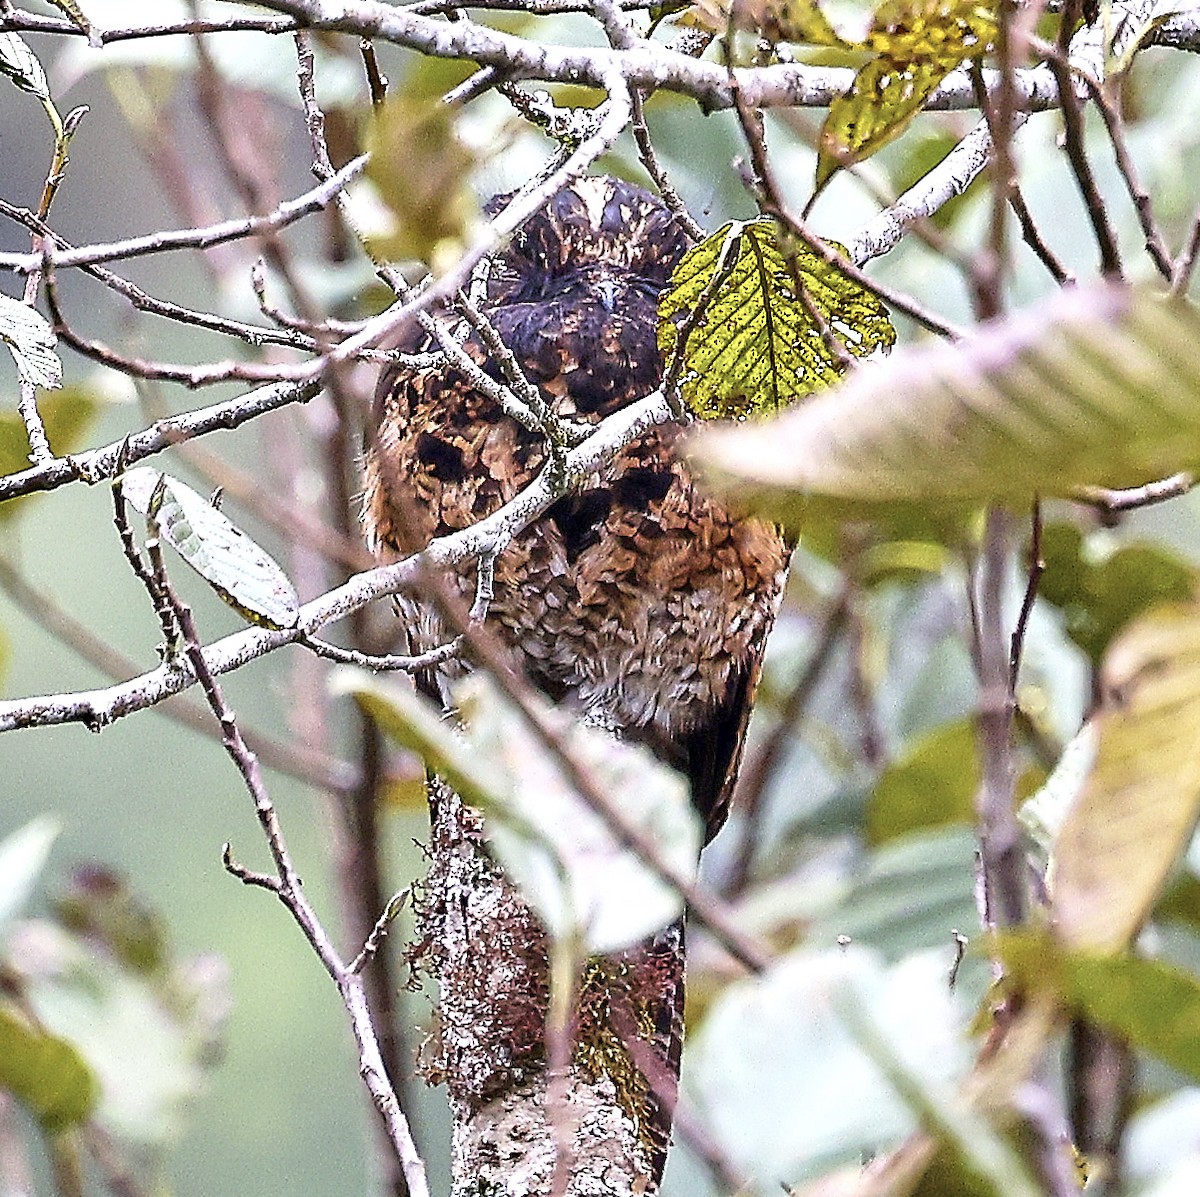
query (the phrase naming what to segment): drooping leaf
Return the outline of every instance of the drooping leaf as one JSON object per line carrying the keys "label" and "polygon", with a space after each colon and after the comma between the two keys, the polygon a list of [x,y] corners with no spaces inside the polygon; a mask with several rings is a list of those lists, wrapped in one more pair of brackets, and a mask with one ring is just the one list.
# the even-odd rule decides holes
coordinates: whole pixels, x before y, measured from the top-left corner
{"label": "drooping leaf", "polygon": [[691,1071],[686,1083],[718,1146],[755,1185],[755,1192],[777,1192],[780,1182],[796,1183],[843,1162],[853,1162],[895,1144],[916,1126],[917,1115],[886,1078],[845,1021],[839,999],[849,990],[871,1013],[875,1027],[920,1086],[931,1089],[951,1085],[966,1073],[970,1058],[962,1032],[966,1017],[947,987],[943,962],[930,955],[914,957],[886,969],[872,952],[853,946],[824,952],[798,951],[781,958],[760,976],[731,985],[713,1007],[691,1045]]}
{"label": "drooping leaf", "polygon": [[49,856],[50,850],[60,830],[57,820],[44,816],[33,820],[0,842],[0,942],[10,920],[21,912],[28,900]]}
{"label": "drooping leaf", "polygon": [[36,96],[43,101],[50,101],[51,95],[46,74],[39,60],[20,35],[14,32],[0,32],[0,73],[10,78],[17,87]]}
{"label": "drooping leaf", "polygon": [[658,343],[666,361],[681,353],[680,391],[692,410],[704,418],[733,418],[776,412],[799,397],[831,384],[840,374],[840,363],[823,337],[821,327],[805,307],[805,297],[852,355],[865,356],[894,342],[895,335],[883,304],[803,244],[781,251],[773,221],[760,219],[728,224],[684,255],[658,304]]}
{"label": "drooping leaf", "polygon": [[[86,431],[95,418],[99,408],[99,401],[93,393],[80,387],[70,386],[38,398],[38,407],[52,450],[60,455],[80,449]],[[0,476],[21,471],[30,466],[28,433],[20,415],[15,409],[0,410]],[[0,505],[0,522],[11,518],[36,496],[29,495],[8,499]]]}
{"label": "drooping leaf", "polygon": [[860,69],[850,92],[833,98],[820,133],[816,181],[818,188],[839,169],[865,159],[901,135],[951,68],[937,61],[923,60],[903,62],[879,56]]}
{"label": "drooping leaf", "polygon": [[178,480],[147,466],[125,471],[120,483],[122,496],[136,510],[155,522],[164,538],[179,554],[228,604],[253,623],[272,628],[292,628],[297,623],[300,599],[285,572],[270,556],[203,497]]}
{"label": "drooping leaf", "polygon": [[1054,768],[1042,786],[1023,803],[1018,812],[1020,822],[1036,844],[1048,855],[1070,810],[1079,797],[1095,765],[1099,731],[1095,722],[1087,722],[1064,748]]}
{"label": "drooping leaf", "polygon": [[1156,1057],[1195,1080],[1200,1080],[1200,978],[1167,962],[1128,955],[1113,955],[1067,949],[1055,940],[1041,933],[1020,933],[1002,936],[997,949],[1011,976],[1029,992],[1050,991],[1067,1010],[1078,1013]]}
{"label": "drooping leaf", "polygon": [[833,100],[820,135],[816,180],[818,188],[838,169],[869,156],[901,134],[947,74],[968,59],[977,59],[990,50],[998,29],[995,5],[972,0],[882,0],[862,45],[879,55],[860,69],[850,92]]}
{"label": "drooping leaf", "polygon": [[1042,531],[1041,554],[1046,567],[1039,584],[1039,596],[1063,610],[1067,635],[1098,665],[1107,647],[1120,630],[1141,613],[1160,602],[1187,600],[1195,591],[1194,571],[1188,564],[1159,545],[1145,544],[1120,545],[1106,554],[1097,552],[1075,525],[1061,522],[1048,524]]}
{"label": "drooping leaf", "polygon": [[57,339],[52,326],[34,308],[6,295],[0,295],[0,338],[7,346],[14,359],[22,381],[47,389],[56,389],[62,386],[62,364],[55,350]]}
{"label": "drooping leaf", "polygon": [[765,424],[733,428],[705,428],[693,435],[693,456],[710,482],[748,508],[802,532],[807,518],[865,518],[914,503],[928,508],[1006,502],[1025,510],[1036,495],[1067,495],[1080,486],[1133,487],[1200,464],[1200,313],[1189,303],[1165,300],[1149,290],[1099,286],[1062,292],[1006,320],[989,323],[961,342],[900,350],[884,361],[864,363],[844,384]]}
{"label": "drooping leaf", "polygon": [[48,1134],[55,1134],[78,1124],[88,1118],[95,1106],[99,1091],[97,1079],[75,1047],[67,1041],[33,1026],[7,1003],[0,1003],[0,1089],[11,1093],[31,1111]]}
{"label": "drooping leaf", "polygon": [[1106,657],[1102,677],[1106,703],[1096,720],[1098,736],[1095,761],[1054,842],[1051,859],[1051,915],[1059,935],[1067,946],[1116,953],[1128,946],[1153,907],[1169,872],[1189,842],[1200,814],[1200,684],[1200,605],[1162,607],[1131,626],[1114,644]]}
{"label": "drooping leaf", "polygon": [[457,259],[478,216],[478,205],[469,179],[477,157],[458,137],[454,110],[439,97],[401,95],[394,97],[373,112],[366,132],[366,146],[372,157],[366,171],[389,215],[370,239],[374,252],[396,260],[419,260],[436,269]]}
{"label": "drooping leaf", "polygon": [[[498,861],[555,938],[564,942],[580,937],[589,952],[606,953],[626,947],[665,927],[682,912],[682,899],[638,858],[578,796],[546,749],[538,742],[521,717],[482,674],[464,679],[455,693],[463,719],[461,736],[440,720],[430,704],[410,691],[354,671],[345,671],[337,688],[354,696],[395,740],[424,756],[428,764],[485,814],[485,834]],[[659,855],[684,876],[693,875],[699,855],[701,831],[682,777],[636,746],[619,743],[603,733],[560,717],[560,727],[571,751],[620,805],[621,812],[655,843]]]}

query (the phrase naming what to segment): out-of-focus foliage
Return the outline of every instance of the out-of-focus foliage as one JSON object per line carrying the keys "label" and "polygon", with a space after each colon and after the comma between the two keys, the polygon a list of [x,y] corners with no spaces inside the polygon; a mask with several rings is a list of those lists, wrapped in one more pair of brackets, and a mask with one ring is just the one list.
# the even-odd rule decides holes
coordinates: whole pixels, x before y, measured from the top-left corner
{"label": "out-of-focus foliage", "polygon": [[1152,544],[1096,545],[1073,524],[1058,521],[1043,528],[1039,550],[1046,568],[1039,583],[1039,595],[1063,611],[1067,634],[1086,653],[1093,664],[1098,665],[1111,641],[1129,621],[1159,602],[1182,601],[1192,596],[1195,589],[1195,569],[1166,549]]}
{"label": "out-of-focus foliage", "polygon": [[55,1135],[90,1119],[135,1152],[143,1167],[154,1168],[163,1148],[177,1141],[186,1109],[219,1057],[222,1027],[228,1007],[223,968],[215,959],[178,960],[171,953],[160,917],[136,897],[122,879],[101,869],[80,869],[57,902],[54,919],[13,920],[30,899],[58,829],[41,819],[0,842],[0,971],[7,993],[0,1007],[0,1084],[30,1108],[48,1135]]}
{"label": "out-of-focus foliage", "polygon": [[[346,675],[343,687],[402,745],[417,752],[486,815],[485,833],[491,849],[553,936],[563,942],[578,939],[592,952],[613,952],[662,930],[683,912],[683,898],[630,850],[576,792],[562,766],[498,689],[481,675],[468,678],[456,690],[456,702],[464,721],[461,738],[443,724],[431,704],[411,691],[358,675]],[[597,782],[617,810],[652,843],[660,858],[683,878],[693,875],[701,844],[701,824],[688,799],[686,781],[643,748],[614,741],[611,737],[577,722],[569,722],[547,709],[544,716],[557,726],[566,747]]]}
{"label": "out-of-focus foliage", "polygon": [[[1084,486],[1131,487],[1190,468],[1200,459],[1200,315],[1191,304],[1167,301],[1151,291],[1100,287],[1065,292],[954,344],[899,351],[886,363],[864,365],[843,385],[765,426],[703,430],[695,440],[695,457],[712,482],[744,504],[799,531],[824,506],[850,519],[906,505],[972,505],[988,501],[1008,502],[1025,511],[1037,495],[1066,495]],[[1180,369],[1178,355],[1186,355],[1189,370]]]}

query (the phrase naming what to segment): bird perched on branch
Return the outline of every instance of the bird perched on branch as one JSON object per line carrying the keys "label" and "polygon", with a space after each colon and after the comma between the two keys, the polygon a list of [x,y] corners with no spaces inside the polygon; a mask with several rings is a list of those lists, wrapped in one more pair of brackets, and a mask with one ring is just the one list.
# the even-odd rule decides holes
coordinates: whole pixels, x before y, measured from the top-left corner
{"label": "bird perched on branch", "polygon": [[[574,493],[558,501],[497,558],[489,619],[515,651],[528,676],[545,694],[648,746],[663,760],[686,773],[710,839],[724,821],[765,640],[776,607],[787,551],[776,529],[756,520],[740,519],[699,490],[676,449],[683,428],[671,424],[649,430]],[[615,178],[585,176],[565,187],[523,225],[489,267],[484,313],[557,417],[593,422],[657,389],[663,372],[656,340],[656,299],[688,246],[687,233],[665,205],[646,190]],[[544,436],[513,421],[451,366],[386,371],[377,390],[373,436],[367,453],[366,530],[374,549],[408,552],[491,513],[531,481],[547,461]],[[426,603],[402,600],[417,652],[447,639],[439,619]],[[501,381],[501,370],[474,333],[465,347],[488,375]]]}
{"label": "bird perched on branch", "polygon": [[[500,634],[530,682],[553,701],[650,750],[684,773],[710,839],[725,818],[765,643],[780,591],[788,551],[776,528],[737,516],[700,490],[678,452],[683,426],[671,423],[648,430],[505,546],[496,559],[487,623]],[[614,178],[584,177],[562,188],[514,234],[509,244],[487,264],[482,310],[554,418],[591,424],[656,390],[664,370],[656,341],[657,298],[689,244],[686,232],[664,203],[645,190]],[[508,416],[457,367],[445,361],[421,368],[391,366],[380,379],[366,464],[365,527],[374,550],[406,554],[491,514],[533,480],[548,461],[547,436]],[[483,961],[468,948],[438,948],[444,1074],[464,1124],[529,1075],[520,1061],[541,1048],[546,969],[537,921],[514,906],[497,917],[494,895],[473,905],[486,873],[464,871],[461,847],[474,833],[442,826],[436,810],[432,852],[442,895],[425,937],[438,945],[475,938],[492,945]],[[580,1002],[578,1059],[613,1076],[645,1146],[644,1184],[657,1185],[664,1161],[682,1032],[683,935],[680,928],[586,980]],[[427,651],[449,639],[437,606],[419,594],[399,598],[414,651]],[[641,1027],[659,1063],[627,1067],[604,1045],[621,1041],[621,1003],[628,1005],[623,1027]],[[503,381],[502,367],[475,330],[462,341],[467,353],[491,379]],[[443,665],[418,680],[427,694],[445,697],[443,682],[460,666]],[[472,570],[454,579],[464,600],[476,590]],[[475,1157],[475,1168],[498,1155],[493,1143]],[[505,965],[492,958],[499,944],[510,945]],[[417,338],[406,349],[431,348]]]}

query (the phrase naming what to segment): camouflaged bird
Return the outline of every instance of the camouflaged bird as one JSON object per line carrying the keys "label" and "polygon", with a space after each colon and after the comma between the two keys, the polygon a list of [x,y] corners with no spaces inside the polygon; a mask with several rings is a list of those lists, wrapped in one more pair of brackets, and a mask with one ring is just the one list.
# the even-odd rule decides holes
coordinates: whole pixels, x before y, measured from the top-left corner
{"label": "camouflaged bird", "polygon": [[[788,551],[776,528],[736,516],[699,489],[678,451],[683,427],[672,423],[648,430],[512,541],[497,558],[488,624],[501,634],[530,680],[554,702],[649,749],[689,778],[693,800],[712,838],[725,818],[766,638],[777,607]],[[656,300],[689,243],[683,228],[659,198],[614,178],[586,177],[567,185],[526,222],[487,266],[485,297],[479,306],[558,416],[593,423],[657,389],[663,372],[656,337]],[[426,368],[394,367],[380,378],[366,463],[365,527],[372,547],[382,554],[411,553],[436,537],[470,526],[514,497],[547,463],[543,439],[508,417],[449,364]],[[617,969],[630,995],[634,1020],[656,1024],[650,1036],[674,1086],[681,1037],[682,941],[646,945]],[[490,1032],[469,1029],[474,1039],[506,1036],[540,1044],[541,1028],[495,1011],[544,986],[536,965],[499,1000],[477,962],[442,965],[443,1021],[457,1017],[446,1005],[447,988],[472,985],[489,996],[458,1017],[497,1021]],[[641,1121],[649,1123],[650,1186],[660,1179],[673,1095],[644,1082]],[[449,639],[433,606],[414,594],[399,599],[414,651],[425,651]],[[460,1099],[479,1108],[501,1085],[493,1079],[460,1086]],[[492,378],[503,377],[474,332],[463,346]],[[425,692],[444,698],[451,666],[419,680]],[[464,598],[474,593],[473,569],[457,579]],[[517,1051],[492,1051],[499,1072]],[[428,343],[411,342],[404,349],[428,350]],[[459,1062],[458,1072],[486,1072]],[[465,973],[447,982],[446,969]]]}
{"label": "camouflaged bird", "polygon": [[[687,775],[710,839],[724,820],[766,637],[776,608],[788,551],[774,527],[738,517],[699,490],[676,450],[683,428],[668,424],[646,432],[573,494],[558,501],[498,557],[489,620],[513,647],[531,680],[547,695],[642,743]],[[656,299],[688,245],[686,233],[664,204],[645,190],[614,178],[584,177],[561,190],[515,234],[508,247],[491,262],[483,311],[558,415],[593,422],[655,390],[663,368],[656,342]],[[542,439],[510,419],[451,367],[387,370],[377,391],[373,434],[367,454],[365,521],[370,545],[378,552],[407,552],[489,515],[534,479],[546,460]],[[401,599],[416,652],[447,639],[436,615],[420,600]],[[465,347],[490,376],[502,378],[474,334]],[[464,575],[463,593],[470,594],[474,581]]]}

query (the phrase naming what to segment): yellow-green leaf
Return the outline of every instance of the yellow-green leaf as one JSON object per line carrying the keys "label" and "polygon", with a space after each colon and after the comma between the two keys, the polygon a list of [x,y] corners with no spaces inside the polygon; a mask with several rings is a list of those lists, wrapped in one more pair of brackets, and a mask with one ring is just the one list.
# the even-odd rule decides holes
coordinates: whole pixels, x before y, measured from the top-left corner
{"label": "yellow-green leaf", "polygon": [[879,53],[901,61],[929,59],[956,65],[968,59],[980,57],[991,49],[998,32],[997,4],[975,0],[880,0],[865,45]]}
{"label": "yellow-green leaf", "polygon": [[850,92],[833,100],[821,133],[816,178],[818,188],[838,169],[868,157],[901,134],[945,76],[964,61],[980,58],[992,48],[998,28],[996,6],[971,0],[881,0],[862,46],[879,55],[859,70]]}
{"label": "yellow-green leaf", "polygon": [[64,1039],[38,1030],[23,1018],[14,1007],[0,1004],[0,1088],[9,1091],[30,1110],[49,1134],[57,1133],[85,1121],[93,1109],[100,1094],[96,1078],[77,1050]]}
{"label": "yellow-green leaf", "polygon": [[[818,46],[849,48],[851,44],[836,30],[818,4],[811,0],[733,0],[733,15],[737,27],[756,30],[772,41],[785,41]],[[724,0],[709,0],[708,5],[698,4],[698,8],[708,8],[722,14],[725,7]],[[723,32],[726,23],[723,19],[717,28]]]}
{"label": "yellow-green leaf", "polygon": [[835,97],[831,104],[820,134],[816,180],[818,188],[839,169],[865,159],[901,134],[953,66],[933,59],[897,60],[880,55],[859,70],[849,93]]}
{"label": "yellow-green leaf", "polygon": [[679,389],[692,410],[704,418],[742,418],[751,414],[773,413],[798,398],[837,380],[841,366],[803,300],[807,300],[850,353],[861,357],[893,343],[895,333],[882,303],[804,245],[782,252],[773,220],[730,223],[685,254],[658,302],[658,343],[667,362],[682,354]]}
{"label": "yellow-green leaf", "polygon": [[1083,486],[1129,487],[1200,466],[1200,312],[1188,302],[1166,300],[1153,291],[1098,284],[1057,294],[1006,320],[989,323],[961,341],[898,351],[883,361],[865,363],[840,386],[770,421],[745,427],[700,429],[692,438],[692,454],[708,480],[740,504],[802,533],[807,520],[878,518],[915,504],[930,512],[999,501],[1026,510],[1036,495],[1068,495]]}
{"label": "yellow-green leaf", "polygon": [[1200,604],[1162,607],[1130,627],[1108,651],[1102,678],[1106,702],[1096,721],[1099,735],[1095,762],[1052,847],[1050,880],[1052,920],[1063,942],[1071,947],[1118,953],[1130,944],[1152,909],[1168,875],[1193,834],[1200,808]]}

